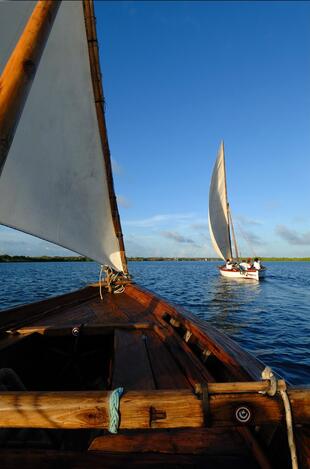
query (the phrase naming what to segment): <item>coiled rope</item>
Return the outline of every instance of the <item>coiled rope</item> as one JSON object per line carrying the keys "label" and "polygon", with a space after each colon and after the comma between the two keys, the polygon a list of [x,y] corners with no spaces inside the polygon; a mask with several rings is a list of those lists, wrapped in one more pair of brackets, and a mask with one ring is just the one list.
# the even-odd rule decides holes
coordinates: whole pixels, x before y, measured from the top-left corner
{"label": "coiled rope", "polygon": [[[287,432],[288,442],[291,458],[292,469],[298,469],[298,463],[294,433],[293,428],[292,413],[289,399],[287,393],[286,386],[285,384],[285,389],[280,389],[279,392],[281,396],[283,402],[285,413]],[[262,378],[270,380],[270,387],[266,394],[273,396],[277,393],[277,380],[272,371],[270,367],[266,367],[262,373]]]}
{"label": "coiled rope", "polygon": [[110,292],[114,292],[112,293],[117,294],[123,293],[125,289],[125,285],[116,285],[117,280],[121,277],[128,279],[130,278],[129,276],[121,272],[114,271],[110,266],[105,265],[101,265],[99,276],[99,291],[101,300],[103,300],[102,285],[102,275],[104,271],[106,275],[107,286]]}
{"label": "coiled rope", "polygon": [[110,393],[109,400],[109,429],[108,427],[109,432],[113,434],[117,434],[118,433],[119,423],[120,418],[119,415],[119,410],[120,398],[123,393],[123,389],[124,388],[120,387],[114,390]]}

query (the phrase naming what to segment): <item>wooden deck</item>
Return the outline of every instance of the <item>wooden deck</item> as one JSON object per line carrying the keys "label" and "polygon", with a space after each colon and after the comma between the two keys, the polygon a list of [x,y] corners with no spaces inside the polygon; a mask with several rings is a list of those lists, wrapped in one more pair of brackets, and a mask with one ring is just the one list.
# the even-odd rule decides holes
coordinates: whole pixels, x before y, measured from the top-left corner
{"label": "wooden deck", "polygon": [[[260,380],[264,365],[242,349],[234,342],[188,312],[169,304],[164,300],[138,286],[129,284],[124,293],[119,295],[105,294],[103,301],[98,298],[98,285],[88,287],[81,291],[4,312],[1,319],[0,362],[1,367],[1,350],[5,351],[34,338],[40,343],[39,337],[53,338],[70,337],[75,348],[74,335],[88,337],[90,345],[94,337],[107,347],[110,340],[112,349],[106,364],[106,380],[100,389],[114,389],[120,386],[127,392],[170,391],[177,393],[187,390],[193,394],[198,383],[202,386],[217,382],[249,381]],[[268,450],[273,445],[278,445],[276,436],[277,422],[284,417],[278,402],[272,401],[274,408],[268,407],[265,413],[256,411],[255,403],[248,394],[247,398],[261,427],[259,431],[254,432],[254,420],[252,426],[243,426],[229,421],[238,401],[232,399],[229,404],[212,396],[210,403],[220,410],[220,420],[208,421],[199,428],[189,428],[192,424],[184,423],[187,428],[168,429],[164,411],[154,409],[146,428],[121,430],[116,436],[103,431],[94,430],[89,439],[88,451],[81,453],[45,448],[34,451],[26,448],[26,452],[4,448],[1,452],[2,467],[52,467],[56,460],[65,467],[85,467],[86,463],[100,468],[104,457],[105,467],[117,467],[124,464],[137,466],[193,467],[228,468],[235,464],[242,468],[290,467],[282,462],[290,460],[284,448],[280,466],[275,465]],[[63,355],[72,361],[74,354],[62,350]],[[275,424],[266,430],[264,423],[269,419]],[[82,354],[91,356],[92,351],[88,345]],[[39,466],[46,455],[50,465]],[[188,419],[183,422],[190,422],[191,414],[189,410]],[[127,419],[124,413],[123,426]],[[277,416],[272,420],[271,414]]]}

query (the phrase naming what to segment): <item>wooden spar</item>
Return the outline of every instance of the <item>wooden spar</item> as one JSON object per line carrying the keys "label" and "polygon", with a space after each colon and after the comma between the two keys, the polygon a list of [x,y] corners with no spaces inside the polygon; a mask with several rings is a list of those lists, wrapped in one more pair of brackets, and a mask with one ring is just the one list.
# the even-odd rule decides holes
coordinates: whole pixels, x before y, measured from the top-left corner
{"label": "wooden spar", "polygon": [[51,29],[60,3],[58,0],[39,0],[36,5],[17,44],[6,65],[0,78],[0,176],[2,171],[12,143],[16,129],[29,93],[33,81],[46,43]]}
{"label": "wooden spar", "polygon": [[236,259],[239,260],[239,254],[236,240],[234,228],[232,220],[232,218],[229,203],[227,203],[228,216],[229,218],[231,231],[232,233],[233,240],[235,251]]}
{"label": "wooden spar", "polygon": [[229,243],[231,255],[232,256],[231,236],[230,235],[230,226],[229,207],[227,191],[227,186],[226,169],[225,156],[224,145],[224,141],[221,142],[221,143],[223,151],[223,168],[224,172],[225,188],[226,203],[227,215],[227,226]]}
{"label": "wooden spar", "polygon": [[[0,424],[2,428],[60,428],[65,429],[94,428],[107,429],[109,424],[108,412],[110,392],[106,391],[79,392],[0,392]],[[127,391],[120,400],[120,429],[177,428],[199,428],[204,426],[204,402],[189,390],[144,390],[142,391]],[[250,415],[245,424],[256,425],[279,423],[285,418],[281,400],[256,393],[232,394],[210,394],[209,399],[209,414],[207,418],[207,425],[223,427],[238,426],[242,425],[242,419],[238,419],[237,414],[239,408],[242,416],[242,409],[247,408]],[[307,392],[301,389],[290,389],[288,393],[292,406],[293,419],[295,424],[304,424],[310,421],[310,408]]]}
{"label": "wooden spar", "polygon": [[120,253],[124,274],[128,274],[128,269],[124,243],[121,225],[115,192],[112,172],[110,151],[109,147],[105,117],[105,112],[104,108],[105,104],[101,77],[102,75],[100,66],[96,28],[93,0],[83,0],[85,23],[88,47],[91,73],[98,124],[105,164],[109,194],[110,205],[115,232],[119,243]]}

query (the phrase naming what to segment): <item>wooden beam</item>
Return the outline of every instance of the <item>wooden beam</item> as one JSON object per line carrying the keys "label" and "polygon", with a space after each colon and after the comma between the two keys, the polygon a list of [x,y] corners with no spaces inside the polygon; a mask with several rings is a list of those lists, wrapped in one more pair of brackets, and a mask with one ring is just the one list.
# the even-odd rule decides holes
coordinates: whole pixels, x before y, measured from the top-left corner
{"label": "wooden beam", "polygon": [[207,428],[191,429],[187,428],[185,429],[163,430],[125,431],[116,435],[106,434],[95,438],[92,442],[89,448],[90,451],[98,451],[128,453],[141,453],[150,452],[154,453],[187,454],[236,455],[245,453],[245,446],[242,439],[239,434],[231,429],[226,431],[221,428],[213,429]]}
{"label": "wooden beam", "polygon": [[97,117],[106,172],[112,218],[116,236],[118,240],[123,270],[125,274],[128,273],[128,268],[122,231],[116,197],[114,187],[110,151],[105,118],[104,97],[102,84],[97,35],[96,28],[96,23],[93,0],[83,0],[85,24],[89,55],[91,73]]}
{"label": "wooden beam", "polygon": [[[108,409],[110,392],[88,391],[90,392],[4,392],[0,393],[0,427],[23,428],[61,428],[65,429],[86,428],[95,428],[106,429],[108,425]],[[162,391],[151,390],[149,391],[130,391],[125,393],[121,399],[120,406],[121,421],[119,429],[176,428],[188,427],[197,428],[204,426],[203,403],[189,390]],[[224,427],[242,425],[242,420],[238,419],[238,408],[240,419],[249,411],[249,419],[243,421],[247,425],[259,425],[277,423],[284,421],[282,401],[276,397],[272,398],[258,393],[248,393],[244,394],[214,394],[209,397],[210,416],[207,424]],[[288,392],[292,407],[294,424],[305,424],[309,422],[310,416],[309,394],[302,390],[295,389]]]}
{"label": "wooden beam", "polygon": [[[83,336],[96,335],[103,335],[112,333],[116,329],[140,330],[141,329],[152,329],[153,325],[147,322],[139,323],[128,322],[123,324],[117,323],[106,323],[103,325],[92,324],[81,327],[81,333]],[[42,335],[57,336],[71,336],[73,327],[63,326],[65,327],[49,326],[26,326],[12,331],[12,334],[27,335],[34,333],[38,333]]]}
{"label": "wooden beam", "polygon": [[4,165],[14,137],[15,132],[34,78],[47,40],[60,3],[58,0],[42,0],[37,3],[17,44],[6,65],[0,78],[0,176]]}
{"label": "wooden beam", "polygon": [[257,465],[249,455],[231,455],[227,456],[217,455],[215,458],[211,456],[206,459],[205,455],[182,454],[138,453],[105,453],[93,451],[86,452],[65,450],[29,449],[25,448],[21,449],[9,449],[1,448],[1,467],[7,469],[15,469],[19,468],[28,469],[53,469],[57,468],[78,469],[92,468],[93,469],[118,469],[123,467],[127,469],[148,468],[168,468],[172,469],[179,468],[207,467],[209,469],[226,469],[229,467],[235,467],[239,469],[257,469]]}

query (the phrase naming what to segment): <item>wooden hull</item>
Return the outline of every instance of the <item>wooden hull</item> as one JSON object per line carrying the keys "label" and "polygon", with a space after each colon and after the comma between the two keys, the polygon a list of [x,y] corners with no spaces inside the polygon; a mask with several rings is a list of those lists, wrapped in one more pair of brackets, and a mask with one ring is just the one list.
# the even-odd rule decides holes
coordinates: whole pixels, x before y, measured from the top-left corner
{"label": "wooden hull", "polygon": [[250,269],[243,271],[242,271],[238,269],[233,269],[229,270],[224,267],[220,267],[219,270],[221,275],[224,277],[232,279],[247,280],[255,280],[257,281],[261,279],[265,278],[266,273],[266,269],[257,270],[255,269]]}
{"label": "wooden hull", "polygon": [[[269,389],[269,381],[260,380],[264,365],[226,336],[195,316],[134,284],[128,284],[123,294],[115,295],[105,292],[101,302],[98,293],[98,284],[79,291],[1,313],[0,364],[0,423],[1,468],[67,467],[73,468],[95,467],[184,467],[230,468],[233,464],[241,468],[284,468],[290,465],[282,402],[278,395],[272,398],[259,392]],[[307,455],[309,412],[309,391],[290,387],[288,394],[293,404],[293,420],[299,427],[296,436],[300,467],[307,467]],[[124,388],[124,394],[120,401],[120,422],[118,435],[108,433],[110,391],[120,386]],[[15,379],[1,382],[1,369],[10,369]],[[250,420],[243,422],[237,411],[244,407],[250,411]],[[280,380],[279,389],[286,385]]]}

